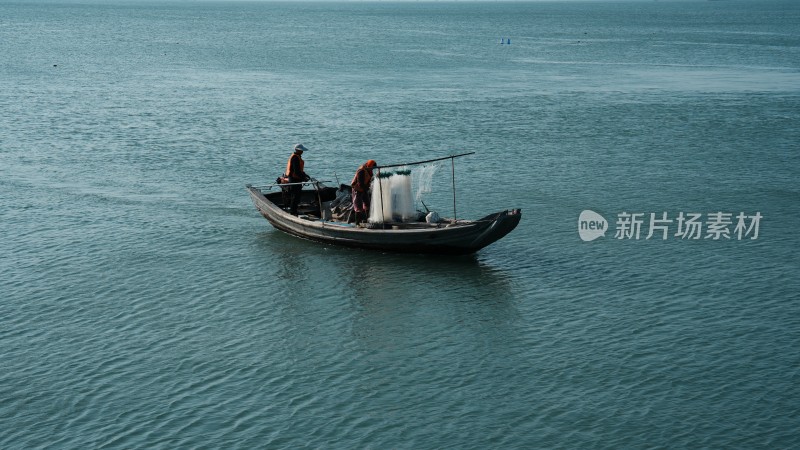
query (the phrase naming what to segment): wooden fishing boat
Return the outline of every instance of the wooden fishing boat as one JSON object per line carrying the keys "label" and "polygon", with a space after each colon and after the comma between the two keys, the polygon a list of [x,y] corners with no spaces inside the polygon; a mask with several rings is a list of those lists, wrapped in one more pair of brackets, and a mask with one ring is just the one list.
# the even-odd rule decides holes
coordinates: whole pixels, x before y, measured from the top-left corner
{"label": "wooden fishing boat", "polygon": [[[504,237],[517,226],[521,218],[521,211],[517,209],[499,211],[476,220],[450,219],[446,218],[434,221],[422,214],[415,220],[394,221],[386,220],[379,224],[356,225],[343,218],[331,213],[331,204],[350,195],[349,186],[342,185],[338,188],[325,186],[323,181],[304,182],[297,216],[288,213],[288,202],[279,184],[261,186],[245,185],[256,208],[274,227],[291,235],[323,243],[392,252],[442,254],[471,254]],[[391,165],[378,168],[386,168],[400,165]]]}

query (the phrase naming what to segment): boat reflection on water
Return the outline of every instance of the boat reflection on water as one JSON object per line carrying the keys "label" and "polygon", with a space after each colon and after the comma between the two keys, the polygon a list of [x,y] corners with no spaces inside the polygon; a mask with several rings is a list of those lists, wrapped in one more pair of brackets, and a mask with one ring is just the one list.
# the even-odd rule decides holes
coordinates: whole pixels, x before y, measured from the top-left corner
{"label": "boat reflection on water", "polygon": [[357,352],[387,351],[414,352],[425,346],[445,348],[432,343],[457,339],[463,342],[474,342],[475,347],[495,346],[502,347],[510,341],[515,341],[522,322],[519,303],[521,298],[514,288],[520,283],[512,274],[484,262],[477,255],[451,256],[413,255],[398,253],[385,253],[327,245],[296,239],[281,232],[270,231],[257,234],[256,241],[262,262],[258,270],[275,275],[264,278],[265,297],[261,301],[263,314],[281,317],[278,322],[286,324],[306,341],[322,348],[329,346],[325,339],[332,338],[353,344]]}
{"label": "boat reflection on water", "polygon": [[477,257],[470,255],[457,258],[430,257],[399,255],[383,255],[380,261],[370,258],[353,259],[341,267],[342,275],[347,280],[352,293],[351,302],[357,314],[353,321],[353,334],[371,348],[392,348],[418,345],[427,340],[440,339],[445,335],[460,336],[462,340],[475,339],[477,335],[513,333],[513,325],[520,317],[512,290],[513,282],[510,276],[479,261]]}

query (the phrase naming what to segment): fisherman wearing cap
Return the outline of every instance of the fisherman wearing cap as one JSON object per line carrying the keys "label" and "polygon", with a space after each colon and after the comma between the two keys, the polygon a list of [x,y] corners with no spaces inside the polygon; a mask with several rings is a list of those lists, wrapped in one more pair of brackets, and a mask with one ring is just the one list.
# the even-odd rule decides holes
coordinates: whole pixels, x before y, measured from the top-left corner
{"label": "fisherman wearing cap", "polygon": [[377,166],[376,160],[368,160],[365,164],[361,165],[356,172],[351,182],[352,192],[352,201],[355,214],[355,221],[356,225],[366,220],[369,214],[370,201],[369,196],[369,190],[373,175],[373,168]]}
{"label": "fisherman wearing cap", "polygon": [[[309,181],[310,177],[304,172],[304,162],[302,158],[302,153],[308,149],[301,144],[294,145],[294,152],[290,157],[287,163],[287,167],[285,176],[288,180],[288,183],[299,183]],[[287,186],[289,195],[290,211],[292,215],[298,215],[298,207],[300,200],[302,188],[302,184],[292,184]]]}

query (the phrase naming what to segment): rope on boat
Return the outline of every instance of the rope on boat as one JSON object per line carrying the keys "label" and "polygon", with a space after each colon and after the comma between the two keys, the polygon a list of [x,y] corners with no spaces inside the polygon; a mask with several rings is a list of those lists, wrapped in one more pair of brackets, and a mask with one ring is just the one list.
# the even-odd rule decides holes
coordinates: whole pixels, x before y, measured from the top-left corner
{"label": "rope on boat", "polygon": [[274,183],[266,185],[247,185],[245,186],[261,190],[262,189],[271,189],[276,186],[280,186],[303,185],[314,185],[315,187],[322,183],[333,183],[329,180],[325,181],[312,180],[312,181],[303,182],[287,183]]}

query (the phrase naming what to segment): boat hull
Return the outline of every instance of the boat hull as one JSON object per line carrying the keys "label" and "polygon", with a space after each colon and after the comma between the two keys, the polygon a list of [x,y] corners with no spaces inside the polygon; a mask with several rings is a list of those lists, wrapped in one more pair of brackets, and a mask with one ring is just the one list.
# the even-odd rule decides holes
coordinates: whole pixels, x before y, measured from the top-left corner
{"label": "boat hull", "polygon": [[[256,208],[266,220],[276,228],[291,235],[319,242],[351,247],[394,252],[440,254],[468,254],[473,253],[503,237],[515,228],[521,219],[521,212],[517,210],[508,210],[495,213],[474,221],[459,221],[448,224],[431,225],[423,223],[409,224],[383,229],[374,229],[357,227],[347,223],[294,216],[285,211],[270,198],[279,194],[269,194],[269,198],[256,188],[248,185],[247,189]],[[314,192],[306,191],[308,195],[313,196]]]}

